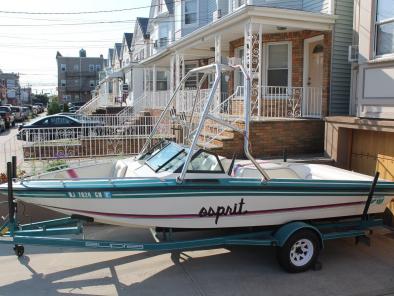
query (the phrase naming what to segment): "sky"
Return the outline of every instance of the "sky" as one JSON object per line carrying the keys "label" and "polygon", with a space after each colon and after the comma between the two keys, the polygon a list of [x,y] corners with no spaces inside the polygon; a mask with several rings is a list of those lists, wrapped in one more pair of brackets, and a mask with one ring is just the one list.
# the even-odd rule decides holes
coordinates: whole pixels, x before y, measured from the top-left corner
{"label": "sky", "polygon": [[[107,56],[108,48],[113,48],[115,42],[121,42],[124,32],[133,32],[136,17],[148,17],[151,0],[118,0],[114,1],[102,0],[17,0],[7,1],[1,0],[0,9],[0,69],[4,72],[11,72],[20,73],[20,82],[22,86],[31,86],[34,93],[56,93],[57,77],[56,52],[58,51],[64,56],[78,56],[79,49],[84,48],[87,52],[88,57],[103,55]],[[120,12],[85,14],[54,14],[52,13],[79,12],[126,9],[134,8]],[[119,23],[80,24],[92,22],[112,22],[114,21],[123,21]],[[29,12],[29,14],[15,13],[3,13],[6,12]],[[39,12],[53,14],[34,14]]]}

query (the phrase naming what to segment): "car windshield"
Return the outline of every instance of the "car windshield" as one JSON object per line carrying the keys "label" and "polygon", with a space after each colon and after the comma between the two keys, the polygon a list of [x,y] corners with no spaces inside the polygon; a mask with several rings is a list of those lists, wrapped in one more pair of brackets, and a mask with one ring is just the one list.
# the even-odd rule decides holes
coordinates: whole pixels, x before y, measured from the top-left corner
{"label": "car windshield", "polygon": [[180,153],[184,151],[185,149],[178,145],[174,143],[170,143],[161,150],[146,160],[146,163],[152,170],[157,171],[161,168],[176,156]]}

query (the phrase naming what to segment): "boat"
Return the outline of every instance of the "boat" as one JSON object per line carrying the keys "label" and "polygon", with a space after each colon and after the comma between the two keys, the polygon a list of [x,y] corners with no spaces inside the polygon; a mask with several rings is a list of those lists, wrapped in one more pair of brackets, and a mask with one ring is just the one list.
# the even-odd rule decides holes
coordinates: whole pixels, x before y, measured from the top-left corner
{"label": "boat", "polygon": [[[283,225],[295,221],[306,221],[341,217],[362,216],[373,179],[369,176],[322,164],[275,162],[254,159],[249,151],[250,91],[250,77],[241,65],[233,66],[214,64],[191,70],[182,80],[169,101],[138,156],[96,164],[64,169],[32,177],[13,180],[13,193],[16,200],[50,209],[67,215],[90,218],[97,222],[132,227],[152,228],[150,227],[201,229]],[[221,79],[222,71],[241,71],[244,75],[244,129],[240,131],[237,126],[222,118],[215,111],[215,93]],[[247,159],[226,158],[198,146],[199,137],[207,119],[240,132],[244,135],[244,153]],[[203,73],[201,81],[209,74],[215,74],[215,80],[207,97],[195,101],[189,115],[178,114],[175,107],[177,99],[182,100],[177,93],[190,74]],[[394,196],[394,182],[379,180],[369,206],[369,214],[382,213]],[[8,185],[1,185],[0,191],[5,195]],[[179,137],[179,129],[187,135]],[[168,130],[178,133],[168,136]],[[164,137],[163,128],[167,129]]]}

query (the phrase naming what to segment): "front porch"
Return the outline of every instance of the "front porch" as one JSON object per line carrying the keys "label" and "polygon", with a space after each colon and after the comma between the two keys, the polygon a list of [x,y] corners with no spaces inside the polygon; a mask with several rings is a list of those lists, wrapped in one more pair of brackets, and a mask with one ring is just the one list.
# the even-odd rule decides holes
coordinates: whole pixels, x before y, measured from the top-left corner
{"label": "front porch", "polygon": [[[150,58],[144,64],[144,100],[144,104],[159,109],[165,106],[166,100],[185,74],[192,68],[213,63],[243,64],[252,80],[252,114],[254,120],[263,120],[275,118],[322,118],[327,115],[329,98],[331,55],[331,41],[332,17],[320,15],[320,19],[315,19],[318,14],[302,12],[303,18],[296,21],[292,19],[283,20],[280,16],[270,19],[255,16],[244,21],[235,23],[209,34],[201,33],[201,37],[196,42],[185,42],[174,47],[175,53]],[[231,73],[222,77],[220,88],[217,94],[217,105],[222,105],[216,109],[230,117],[238,116],[243,113],[242,106],[242,99],[244,88],[240,73]],[[189,100],[187,93],[198,88],[196,77],[185,82],[185,101]],[[208,91],[214,78],[208,76],[208,82],[200,86],[202,91]],[[165,77],[164,84],[168,88],[163,90],[163,77]],[[281,10],[275,9],[276,14]]]}

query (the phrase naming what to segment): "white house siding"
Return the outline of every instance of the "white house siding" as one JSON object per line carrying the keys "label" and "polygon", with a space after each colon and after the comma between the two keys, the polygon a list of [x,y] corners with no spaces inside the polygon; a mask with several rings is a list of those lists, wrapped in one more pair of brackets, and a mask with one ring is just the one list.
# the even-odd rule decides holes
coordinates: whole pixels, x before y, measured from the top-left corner
{"label": "white house siding", "polygon": [[352,43],[352,38],[353,30],[352,26],[353,18],[353,0],[342,0],[336,1],[335,14],[337,17],[333,32],[332,47],[331,86],[330,91],[329,114],[332,115],[345,115],[349,114],[350,91],[351,73],[351,66],[348,60],[348,48]]}

